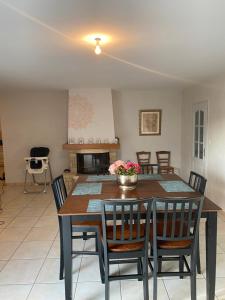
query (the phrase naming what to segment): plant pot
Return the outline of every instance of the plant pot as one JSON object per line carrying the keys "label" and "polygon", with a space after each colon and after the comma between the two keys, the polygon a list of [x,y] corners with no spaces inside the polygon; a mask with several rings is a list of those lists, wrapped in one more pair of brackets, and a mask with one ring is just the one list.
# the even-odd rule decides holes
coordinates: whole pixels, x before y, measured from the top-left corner
{"label": "plant pot", "polygon": [[135,175],[117,175],[117,181],[119,185],[120,188],[124,190],[131,190],[135,189],[137,184],[138,178],[137,174],[133,174]]}

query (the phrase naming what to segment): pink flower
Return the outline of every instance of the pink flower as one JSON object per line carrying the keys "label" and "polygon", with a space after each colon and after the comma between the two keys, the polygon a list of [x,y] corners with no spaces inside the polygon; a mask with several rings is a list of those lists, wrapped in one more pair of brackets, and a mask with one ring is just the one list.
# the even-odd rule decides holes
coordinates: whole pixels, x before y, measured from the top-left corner
{"label": "pink flower", "polygon": [[126,169],[129,169],[134,167],[134,163],[133,163],[129,161],[126,163]]}
{"label": "pink flower", "polygon": [[125,162],[121,160],[118,160],[116,161],[112,164],[110,165],[109,170],[110,174],[114,174],[112,175],[116,174],[117,169],[121,166],[125,167]]}
{"label": "pink flower", "polygon": [[130,175],[132,175],[140,173],[141,171],[140,165],[136,163],[132,162],[129,161],[125,163],[125,162],[121,160],[117,160],[119,161],[116,161],[112,164],[110,165],[109,170],[110,174]]}

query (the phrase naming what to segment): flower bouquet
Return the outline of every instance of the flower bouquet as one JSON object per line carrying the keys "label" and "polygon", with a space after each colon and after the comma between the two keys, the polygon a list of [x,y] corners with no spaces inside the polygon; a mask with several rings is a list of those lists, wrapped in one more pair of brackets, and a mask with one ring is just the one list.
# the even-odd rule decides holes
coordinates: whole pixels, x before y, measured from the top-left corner
{"label": "flower bouquet", "polygon": [[114,174],[117,175],[117,181],[120,187],[124,190],[130,190],[136,188],[138,177],[138,175],[141,171],[140,165],[136,163],[129,161],[125,162],[121,160],[119,160],[110,165],[109,170],[110,174]]}

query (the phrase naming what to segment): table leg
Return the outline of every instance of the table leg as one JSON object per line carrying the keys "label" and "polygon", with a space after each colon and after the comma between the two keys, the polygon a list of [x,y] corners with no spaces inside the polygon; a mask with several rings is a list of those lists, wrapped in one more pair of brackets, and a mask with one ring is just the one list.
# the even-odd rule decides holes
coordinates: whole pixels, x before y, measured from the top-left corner
{"label": "table leg", "polygon": [[214,300],[215,296],[215,292],[216,272],[216,257],[217,235],[217,212],[208,212],[207,216],[206,225],[206,282],[207,300]]}
{"label": "table leg", "polygon": [[71,220],[70,216],[63,216],[62,218],[62,222],[63,242],[63,248],[65,277],[65,300],[72,300],[72,247],[71,228]]}

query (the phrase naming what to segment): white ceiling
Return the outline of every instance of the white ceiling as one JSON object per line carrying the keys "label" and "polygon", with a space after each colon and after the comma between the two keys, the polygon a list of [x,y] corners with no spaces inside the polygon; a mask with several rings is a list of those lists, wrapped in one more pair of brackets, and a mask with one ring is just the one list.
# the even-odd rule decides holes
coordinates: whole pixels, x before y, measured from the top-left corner
{"label": "white ceiling", "polygon": [[[225,1],[218,0],[57,0],[0,0],[0,84],[17,85],[23,85],[35,87],[64,89],[77,87],[141,88],[146,89],[154,87],[182,87],[225,72]],[[90,33],[98,31],[111,35],[112,41],[102,49],[115,58],[104,55],[96,56],[93,52],[93,46],[85,44],[82,40],[83,36]]]}

